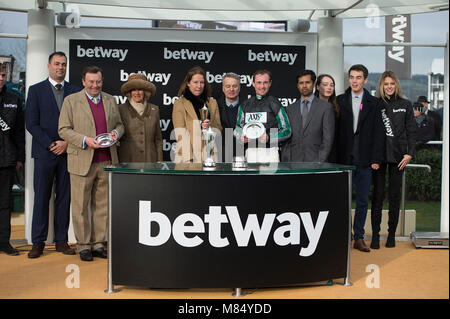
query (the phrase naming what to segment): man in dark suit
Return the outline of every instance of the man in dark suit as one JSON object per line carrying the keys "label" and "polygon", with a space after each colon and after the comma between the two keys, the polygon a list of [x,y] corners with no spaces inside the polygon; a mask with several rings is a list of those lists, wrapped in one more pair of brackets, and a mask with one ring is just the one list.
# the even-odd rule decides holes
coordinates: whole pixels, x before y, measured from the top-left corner
{"label": "man in dark suit", "polygon": [[48,65],[49,77],[43,81],[29,87],[26,108],[26,126],[32,137],[32,156],[34,160],[34,200],[32,226],[32,239],[33,247],[28,254],[28,258],[36,258],[42,255],[48,234],[49,214],[49,203],[54,181],[55,183],[54,220],[54,239],[57,251],[70,255],[75,254],[75,250],[68,245],[68,230],[70,219],[70,180],[67,168],[67,155],[66,151],[68,143],[63,140],[58,134],[58,123],[60,111],[65,97],[80,90],[79,88],[64,81],[67,67],[67,59],[64,52],[54,52],[49,57]]}
{"label": "man in dark suit", "polygon": [[[436,145],[427,145],[426,143],[433,140],[435,135],[436,130],[435,127],[435,123],[432,118],[431,118],[425,114],[425,109],[422,103],[418,102],[413,102],[413,109],[415,121],[417,125],[417,129],[416,150],[427,149],[433,149]],[[438,145],[439,149],[442,146]]]}
{"label": "man in dark suit", "polygon": [[441,141],[442,119],[440,115],[439,115],[437,111],[431,111],[429,108],[430,100],[429,102],[426,96],[419,96],[417,100],[417,102],[422,104],[424,108],[423,112],[427,117],[429,122],[433,122],[433,126],[434,130],[433,132],[433,136],[431,140],[436,141]]}
{"label": "man in dark suit", "polygon": [[291,126],[292,136],[282,147],[282,161],[287,162],[326,162],[332,147],[334,136],[335,118],[333,109],[331,104],[318,98],[313,94],[316,78],[316,74],[310,70],[303,70],[297,77],[297,87],[301,94],[301,98],[297,101],[287,107],[287,113]]}
{"label": "man in dark suit", "polygon": [[[238,111],[240,103],[243,102],[240,96],[240,78],[238,74],[231,72],[224,74],[222,85],[222,90],[223,94],[217,99],[220,115],[221,124],[223,129],[222,134],[222,158],[224,162],[232,162],[232,156],[244,156],[244,148],[242,144],[237,144],[233,135],[233,131],[236,125]],[[242,149],[239,151],[239,146]]]}
{"label": "man in dark suit", "polygon": [[349,165],[353,165],[357,168],[353,171],[353,184],[355,188],[356,198],[356,206],[353,227],[355,244],[353,248],[366,252],[370,251],[364,241],[364,227],[367,214],[369,194],[372,178],[372,169],[377,170],[383,158],[385,146],[385,133],[381,115],[380,100],[372,96],[363,86],[367,83],[368,71],[365,66],[358,64],[351,67],[349,71],[349,77],[350,87],[342,94],[337,97],[337,101],[340,109],[339,126],[337,147],[338,163]]}

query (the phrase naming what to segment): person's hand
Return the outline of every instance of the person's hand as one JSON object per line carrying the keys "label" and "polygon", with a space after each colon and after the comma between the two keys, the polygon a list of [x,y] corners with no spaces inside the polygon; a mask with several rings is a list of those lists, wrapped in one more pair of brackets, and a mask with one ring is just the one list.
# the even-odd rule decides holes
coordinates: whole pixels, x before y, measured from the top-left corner
{"label": "person's hand", "polygon": [[87,146],[93,148],[93,149],[97,149],[101,147],[100,146],[96,140],[95,139],[95,138],[90,137],[86,137],[85,142]]}
{"label": "person's hand", "polygon": [[116,133],[117,132],[113,130],[113,131],[110,132],[110,134],[111,134],[114,141],[115,141],[119,138],[118,137]]}
{"label": "person's hand", "polygon": [[261,143],[265,143],[269,140],[269,136],[265,133],[260,137],[259,136],[258,141]]}
{"label": "person's hand", "polygon": [[16,171],[18,171],[23,165],[23,163],[19,161],[16,163]]}
{"label": "person's hand", "polygon": [[68,142],[61,140],[59,140],[54,142],[52,148],[51,146],[50,151],[54,153],[56,155],[60,155],[66,152],[68,144]]}
{"label": "person's hand", "polygon": [[207,120],[204,120],[201,124],[202,129],[206,129],[205,130],[209,128],[210,124],[210,120],[209,119],[205,119]]}
{"label": "person's hand", "polygon": [[407,154],[405,154],[403,158],[398,165],[399,170],[403,170],[406,166],[412,159],[412,156],[411,156]]}
{"label": "person's hand", "polygon": [[243,134],[240,138],[241,142],[245,144],[246,143],[248,143],[249,139],[244,135]]}
{"label": "person's hand", "polygon": [[378,170],[379,168],[379,164],[373,163],[375,164],[371,164],[371,168],[374,170]]}

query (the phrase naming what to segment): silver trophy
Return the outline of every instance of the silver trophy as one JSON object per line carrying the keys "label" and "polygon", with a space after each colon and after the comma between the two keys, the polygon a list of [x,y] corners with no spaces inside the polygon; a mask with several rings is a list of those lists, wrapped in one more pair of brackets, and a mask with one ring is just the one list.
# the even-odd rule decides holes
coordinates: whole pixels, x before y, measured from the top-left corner
{"label": "silver trophy", "polygon": [[[202,133],[205,140],[206,152],[206,157],[204,161],[203,162],[203,166],[206,168],[215,168],[216,165],[214,161],[213,156],[214,143],[216,134],[212,130],[210,125],[207,130],[202,128]],[[209,115],[209,111],[205,104],[202,109],[200,111],[201,117],[201,121],[203,122],[208,119]]]}

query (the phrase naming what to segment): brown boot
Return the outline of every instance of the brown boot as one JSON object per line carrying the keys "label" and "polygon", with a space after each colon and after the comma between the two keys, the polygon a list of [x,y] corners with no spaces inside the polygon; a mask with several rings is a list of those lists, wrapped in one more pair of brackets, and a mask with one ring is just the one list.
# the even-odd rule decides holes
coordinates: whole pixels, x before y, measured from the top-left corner
{"label": "brown boot", "polygon": [[69,246],[67,242],[63,242],[61,243],[57,243],[55,244],[56,250],[57,252],[61,252],[66,255],[75,255],[76,253],[74,249]]}
{"label": "brown boot", "polygon": [[40,257],[43,253],[43,252],[45,245],[45,244],[41,243],[43,244],[33,244],[31,251],[28,254],[28,258],[36,258]]}
{"label": "brown boot", "polygon": [[366,245],[363,239],[358,239],[360,240],[356,240],[354,244],[354,248],[359,250],[363,252],[370,252],[370,250]]}

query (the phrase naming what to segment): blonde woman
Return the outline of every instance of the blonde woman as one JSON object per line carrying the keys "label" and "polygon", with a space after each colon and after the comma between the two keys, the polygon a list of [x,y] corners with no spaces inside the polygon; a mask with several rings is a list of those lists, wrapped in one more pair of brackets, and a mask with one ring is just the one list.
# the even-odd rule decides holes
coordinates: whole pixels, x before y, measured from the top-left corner
{"label": "blonde woman", "polygon": [[393,71],[385,71],[381,76],[378,86],[378,96],[381,101],[381,112],[386,134],[386,144],[384,160],[380,165],[380,169],[373,171],[373,178],[374,188],[372,198],[371,216],[372,228],[372,242],[370,247],[374,249],[379,249],[379,234],[382,215],[382,210],[385,188],[386,169],[388,172],[389,184],[388,188],[389,210],[388,235],[386,247],[395,247],[395,234],[398,223],[401,194],[401,188],[402,174],[404,174],[404,169],[413,157],[415,149],[416,133],[417,129],[414,120],[414,115],[412,106],[410,101],[402,98],[400,84],[397,77]]}

